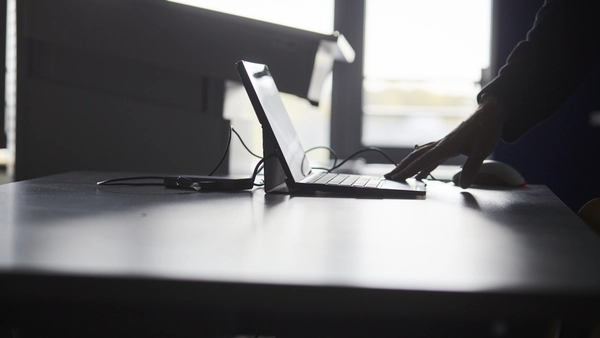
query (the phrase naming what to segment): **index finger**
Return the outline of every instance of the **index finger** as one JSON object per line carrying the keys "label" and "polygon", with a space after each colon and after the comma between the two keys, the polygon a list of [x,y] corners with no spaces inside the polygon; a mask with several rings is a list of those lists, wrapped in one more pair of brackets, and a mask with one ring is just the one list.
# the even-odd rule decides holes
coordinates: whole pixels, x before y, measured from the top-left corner
{"label": "index finger", "polygon": [[399,172],[403,170],[414,161],[416,160],[425,153],[431,148],[432,143],[428,143],[428,144],[418,147],[405,158],[389,173],[384,176],[388,179],[395,175]]}
{"label": "index finger", "polygon": [[412,161],[402,169],[391,175],[391,179],[405,179],[413,176],[424,169],[436,166],[454,155],[455,154],[449,154],[442,148],[438,145],[428,150],[420,156]]}

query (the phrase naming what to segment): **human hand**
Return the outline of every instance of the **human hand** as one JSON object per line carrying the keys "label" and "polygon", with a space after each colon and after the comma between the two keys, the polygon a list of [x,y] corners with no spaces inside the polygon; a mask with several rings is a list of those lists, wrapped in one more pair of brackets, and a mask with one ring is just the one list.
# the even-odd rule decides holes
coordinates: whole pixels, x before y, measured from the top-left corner
{"label": "human hand", "polygon": [[485,96],[474,114],[461,124],[444,138],[418,147],[402,161],[389,173],[385,175],[386,178],[399,181],[414,176],[418,179],[426,178],[437,166],[449,158],[462,154],[468,157],[463,167],[459,183],[463,189],[468,188],[472,183],[482,163],[494,150],[501,137],[502,128],[508,116],[506,111],[502,108],[494,97]]}

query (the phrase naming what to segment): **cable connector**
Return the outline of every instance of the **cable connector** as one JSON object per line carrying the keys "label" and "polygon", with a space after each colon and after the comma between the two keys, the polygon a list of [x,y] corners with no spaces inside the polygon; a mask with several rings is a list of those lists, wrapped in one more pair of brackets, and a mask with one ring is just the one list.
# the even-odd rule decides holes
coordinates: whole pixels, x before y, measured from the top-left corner
{"label": "cable connector", "polygon": [[202,190],[204,188],[215,188],[217,184],[216,183],[216,182],[211,180],[195,181],[187,177],[179,176],[178,176],[175,181],[177,187],[185,188],[189,188],[198,191]]}

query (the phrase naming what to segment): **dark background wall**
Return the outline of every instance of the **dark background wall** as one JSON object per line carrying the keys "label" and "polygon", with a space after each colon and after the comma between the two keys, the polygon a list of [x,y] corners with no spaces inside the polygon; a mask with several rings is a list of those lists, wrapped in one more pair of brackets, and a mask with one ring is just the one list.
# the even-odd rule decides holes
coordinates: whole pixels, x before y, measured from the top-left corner
{"label": "dark background wall", "polygon": [[[234,63],[241,59],[268,64],[282,78],[278,83],[280,90],[302,96],[307,94],[316,52],[321,40],[334,37],[233,16],[160,0],[18,0],[17,6],[17,124],[15,164],[15,179],[20,180],[74,170],[117,171],[207,175],[220,160],[226,145],[229,123],[222,118],[225,80],[239,80]],[[218,173],[228,173],[226,161]]]}
{"label": "dark background wall", "polygon": [[211,52],[206,47],[203,54],[196,49],[186,53],[186,46],[190,44],[189,31],[197,27],[185,22],[186,12],[182,14],[184,21],[179,25],[173,9],[158,7],[147,1],[82,1],[61,0],[52,2],[38,1],[17,1],[17,119],[15,169],[15,179],[20,180],[73,170],[130,171],[165,173],[207,174],[216,164],[224,148],[228,125],[222,117],[223,91],[223,78],[212,79],[190,60],[194,51],[200,57]]}
{"label": "dark background wall", "polygon": [[[600,172],[600,127],[590,125],[590,114],[595,111],[600,111],[600,67],[596,66],[582,86],[556,115],[536,127],[514,144],[499,144],[494,155],[495,159],[509,163],[522,173],[528,182],[534,184],[545,184],[566,204],[576,212],[587,201],[600,196],[600,180],[597,176]],[[497,73],[498,67],[502,65],[516,44],[523,39],[533,24],[536,12],[543,4],[543,0],[496,0],[494,18],[494,54],[492,61],[493,72]]]}

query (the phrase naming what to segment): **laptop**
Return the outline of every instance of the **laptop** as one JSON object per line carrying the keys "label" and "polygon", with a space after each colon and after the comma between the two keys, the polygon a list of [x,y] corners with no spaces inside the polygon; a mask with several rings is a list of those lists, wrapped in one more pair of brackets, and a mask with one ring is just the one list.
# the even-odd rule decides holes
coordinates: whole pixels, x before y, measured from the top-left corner
{"label": "laptop", "polygon": [[245,61],[238,61],[236,66],[259,121],[263,129],[263,138],[269,138],[263,142],[270,141],[283,172],[283,178],[288,191],[293,194],[303,194],[319,192],[380,198],[415,198],[426,195],[425,183],[412,179],[402,182],[387,180],[383,177],[330,173],[311,170],[311,166],[281,99],[279,92],[267,66],[262,64]]}

